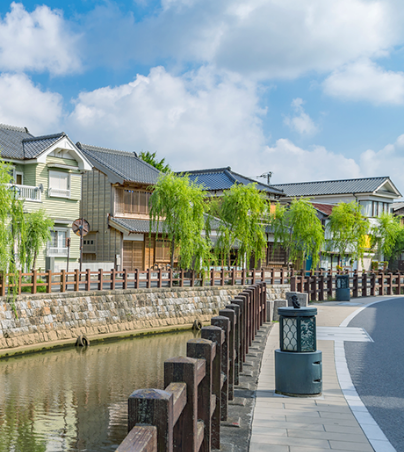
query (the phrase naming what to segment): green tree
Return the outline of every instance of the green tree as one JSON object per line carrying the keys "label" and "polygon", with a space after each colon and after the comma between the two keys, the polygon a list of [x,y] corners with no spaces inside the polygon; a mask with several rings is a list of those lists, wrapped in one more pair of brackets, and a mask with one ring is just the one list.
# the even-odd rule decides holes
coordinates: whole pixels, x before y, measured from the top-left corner
{"label": "green tree", "polygon": [[371,229],[371,247],[383,255],[386,260],[395,259],[397,255],[401,254],[404,248],[404,229],[401,224],[400,217],[395,216],[390,213],[382,213],[377,220],[377,224],[373,225]]}
{"label": "green tree", "polygon": [[264,219],[266,216],[267,205],[265,196],[258,191],[255,184],[244,185],[240,184],[235,184],[227,191],[225,191],[223,197],[211,204],[211,214],[216,214],[220,220],[218,224],[218,236],[216,244],[216,250],[222,260],[226,260],[230,268],[230,251],[238,244],[238,256],[237,263],[240,267],[249,262],[252,255],[254,256],[255,262],[263,257],[266,244],[266,239]]}
{"label": "green tree", "polygon": [[39,210],[26,215],[26,244],[25,248],[26,252],[26,261],[28,269],[35,268],[38,254],[40,250],[51,238],[51,230],[54,225],[54,221],[47,216],[45,210]]}
{"label": "green tree", "polygon": [[140,158],[147,163],[151,165],[160,171],[164,173],[167,173],[171,171],[169,164],[165,164],[165,158],[161,159],[163,160],[158,161],[156,157],[156,152],[152,153],[148,151],[144,152],[143,150],[140,154]]}
{"label": "green tree", "polygon": [[271,223],[274,233],[274,243],[275,247],[282,246],[286,253],[288,262],[295,264],[299,261],[303,261],[312,256],[312,267],[316,267],[319,261],[319,257],[324,241],[324,231],[321,222],[317,216],[317,211],[307,199],[299,198],[301,199],[294,199],[289,206],[283,206],[278,203],[274,212],[271,216]]}
{"label": "green tree", "polygon": [[190,181],[188,175],[177,176],[170,172],[165,174],[161,174],[156,185],[152,187],[153,191],[150,201],[150,234],[155,227],[158,232],[160,224],[164,234],[171,242],[170,258],[172,268],[174,264],[174,253],[177,254],[181,268],[193,268],[198,271],[209,266],[211,259],[211,243],[208,234],[204,234],[205,226],[205,213],[206,205],[204,201],[204,194],[200,186]]}
{"label": "green tree", "polygon": [[367,218],[362,214],[361,207],[355,200],[349,203],[340,203],[334,207],[330,216],[327,226],[327,230],[331,236],[328,242],[328,251],[337,251],[341,257],[351,255],[354,259],[363,261],[364,254],[370,245],[368,235],[369,226]]}

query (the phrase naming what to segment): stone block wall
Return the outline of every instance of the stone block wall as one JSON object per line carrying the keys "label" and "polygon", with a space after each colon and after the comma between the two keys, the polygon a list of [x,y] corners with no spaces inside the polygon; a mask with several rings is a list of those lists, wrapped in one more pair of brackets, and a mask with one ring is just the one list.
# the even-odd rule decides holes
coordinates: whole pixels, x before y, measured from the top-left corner
{"label": "stone block wall", "polygon": [[[5,297],[0,298],[0,349],[12,348],[16,347],[77,338],[81,333],[91,337],[101,334],[125,332],[135,330],[187,324],[191,324],[197,319],[203,322],[207,321],[228,303],[231,298],[243,290],[243,286],[226,286],[222,287],[164,288],[61,293],[28,295],[19,296],[16,301],[17,318],[10,304]],[[267,299],[285,298],[285,292],[291,290],[289,285],[267,287]]]}

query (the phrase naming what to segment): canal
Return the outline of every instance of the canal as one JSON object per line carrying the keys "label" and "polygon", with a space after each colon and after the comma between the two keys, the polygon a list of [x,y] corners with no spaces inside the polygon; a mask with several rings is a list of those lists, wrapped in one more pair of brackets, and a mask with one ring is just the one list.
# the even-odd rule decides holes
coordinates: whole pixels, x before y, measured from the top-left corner
{"label": "canal", "polygon": [[37,452],[84,451],[89,452],[114,451],[127,434],[127,397],[137,388],[163,388],[163,363],[165,359],[181,355],[186,356],[186,341],[194,337],[193,332],[181,332],[91,345],[88,349],[72,348],[51,352],[47,352],[0,360],[0,452]]}

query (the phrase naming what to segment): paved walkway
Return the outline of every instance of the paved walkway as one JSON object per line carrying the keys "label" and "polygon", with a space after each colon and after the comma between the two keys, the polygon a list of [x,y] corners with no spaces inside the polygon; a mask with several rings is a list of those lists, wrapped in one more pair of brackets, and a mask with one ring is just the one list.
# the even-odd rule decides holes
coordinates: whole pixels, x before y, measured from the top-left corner
{"label": "paved walkway", "polygon": [[[367,410],[359,400],[353,399],[355,407],[349,405],[340,386],[336,366],[335,349],[338,362],[343,351],[343,343],[340,337],[336,337],[337,343],[327,337],[326,330],[319,336],[329,340],[318,340],[317,346],[323,353],[323,392],[320,398],[304,398],[284,397],[275,394],[274,350],[279,348],[279,325],[275,324],[268,339],[263,358],[253,419],[252,434],[250,444],[250,452],[266,451],[275,452],[363,451],[395,451],[390,444],[376,425],[369,423],[370,431],[375,431],[376,442],[368,430],[367,437],[356,418],[366,417]],[[338,327],[348,317],[365,305],[388,297],[373,297],[364,299],[353,299],[350,305],[332,302],[318,304],[317,325],[321,327]],[[340,381],[344,387],[344,378],[350,381],[350,377],[344,374],[345,357],[343,355],[343,363],[338,365]]]}

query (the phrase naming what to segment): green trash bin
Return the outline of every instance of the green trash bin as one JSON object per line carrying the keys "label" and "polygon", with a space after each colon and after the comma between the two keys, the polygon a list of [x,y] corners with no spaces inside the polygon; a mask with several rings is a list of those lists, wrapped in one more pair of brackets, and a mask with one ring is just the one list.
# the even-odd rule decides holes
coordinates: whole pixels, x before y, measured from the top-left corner
{"label": "green trash bin", "polygon": [[349,275],[345,274],[343,275],[336,275],[336,300],[339,301],[350,301],[350,296],[349,279]]}

